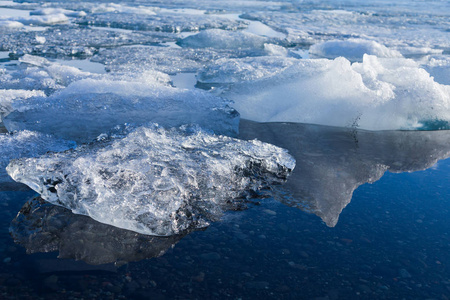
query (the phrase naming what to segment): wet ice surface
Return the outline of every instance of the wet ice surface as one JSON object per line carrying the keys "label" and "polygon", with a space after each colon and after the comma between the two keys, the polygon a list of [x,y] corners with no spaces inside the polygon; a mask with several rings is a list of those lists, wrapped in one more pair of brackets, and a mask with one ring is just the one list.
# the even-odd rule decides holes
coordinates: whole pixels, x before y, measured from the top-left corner
{"label": "wet ice surface", "polygon": [[[1,161],[0,218],[3,229],[0,233],[0,298],[90,299],[94,298],[159,299],[353,299],[446,299],[449,287],[448,161],[449,95],[449,12],[446,1],[282,1],[121,1],[54,1],[0,1],[0,103]],[[182,162],[189,165],[204,187],[177,185],[192,192],[163,202],[165,190],[146,203],[158,205],[152,212],[164,212],[154,220],[167,220],[164,226],[151,227],[168,234],[210,224],[206,230],[159,238],[113,227],[35,198],[36,194],[7,176],[3,167],[13,160],[36,162],[25,169],[43,168],[25,173],[29,184],[51,198],[68,199],[71,191],[88,196],[64,203],[77,212],[83,203],[104,198],[93,196],[99,187],[106,199],[103,222],[110,217],[111,204],[137,195],[127,192],[127,188],[144,186],[141,197],[167,178],[184,183]],[[173,153],[163,163],[170,165],[169,171],[130,182],[129,172],[141,175],[147,162],[136,157],[155,154],[124,133],[108,141],[112,127],[136,126],[156,121],[172,133],[180,125],[195,123],[200,126],[202,150],[195,154],[187,147],[177,148],[157,137],[158,155]],[[202,153],[220,161],[220,174],[240,174],[242,180],[255,180],[265,186],[276,177],[274,170],[260,173],[260,162],[240,170],[239,155],[267,163],[272,160],[248,153],[246,140],[255,138],[288,149],[298,163],[285,184],[253,193],[257,185],[241,185],[224,175],[215,193],[205,187],[212,183],[211,163],[192,159]],[[110,156],[112,173],[101,172],[98,186],[86,178],[97,174],[101,162],[74,172],[73,159],[95,160],[99,153],[108,152],[116,142],[129,156]],[[130,219],[147,213],[140,204],[131,206]],[[232,141],[233,151],[224,150],[211,141]],[[185,219],[163,215],[178,206]],[[59,152],[74,146],[77,141],[78,150],[54,154],[45,151]],[[52,161],[56,173],[51,172],[43,160]],[[152,224],[143,217],[133,224]],[[241,139],[215,136],[212,131]],[[99,142],[85,146],[100,134]],[[126,228],[115,218],[110,223]],[[176,206],[186,198],[190,205]],[[224,211],[249,207],[247,211]],[[379,129],[410,130],[383,132]],[[89,216],[90,205],[83,208]],[[60,182],[55,178],[64,172]]]}
{"label": "wet ice surface", "polygon": [[[448,185],[450,165],[448,158],[448,132],[383,132],[351,131],[340,128],[295,124],[266,124],[262,126],[244,121],[241,125],[242,137],[257,137],[290,149],[297,160],[297,167],[284,188],[297,197],[260,200],[260,206],[250,205],[250,209],[230,214],[221,222],[212,224],[204,231],[161,239],[109,227],[38,199],[32,200],[33,194],[22,192],[1,192],[5,228],[9,227],[15,241],[26,249],[15,247],[6,229],[1,236],[4,241],[3,259],[7,261],[0,266],[4,288],[11,295],[26,295],[38,293],[47,298],[62,295],[98,295],[107,297],[108,293],[134,299],[146,296],[172,298],[193,298],[210,297],[212,289],[217,291],[211,298],[255,297],[307,299],[324,296],[387,298],[409,297],[415,299],[445,296],[447,289],[449,228],[448,219]],[[335,228],[326,227],[316,215],[304,213],[289,206],[306,209],[325,219],[340,215]],[[338,191],[349,197],[353,190],[351,203],[333,201]],[[149,260],[133,261],[158,256],[158,251],[168,251],[162,257]],[[60,259],[48,252],[58,251]],[[280,204],[279,199],[292,200]],[[79,262],[60,258],[76,258]],[[363,184],[353,191],[354,184]],[[108,262],[118,262],[111,264],[95,265]],[[25,200],[31,201],[22,207]]]}
{"label": "wet ice surface", "polygon": [[249,192],[256,192],[284,182],[295,165],[295,160],[283,149],[256,141],[247,142],[220,136],[211,135],[196,128],[189,128],[177,130],[168,130],[152,125],[133,130],[123,138],[108,140],[103,140],[62,153],[49,154],[37,159],[25,159],[12,161],[7,168],[8,174],[16,181],[27,184],[49,202],[64,206],[79,214],[87,215],[100,222],[146,234],[167,236],[180,233],[191,228],[201,228],[218,219],[224,210],[239,207],[239,202],[234,199],[244,197]]}

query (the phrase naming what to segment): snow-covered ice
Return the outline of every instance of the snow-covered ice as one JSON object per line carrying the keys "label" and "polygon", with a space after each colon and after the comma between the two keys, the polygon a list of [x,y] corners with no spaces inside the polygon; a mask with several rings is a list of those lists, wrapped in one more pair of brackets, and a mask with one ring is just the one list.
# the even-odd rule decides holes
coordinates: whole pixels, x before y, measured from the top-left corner
{"label": "snow-covered ice", "polygon": [[[242,118],[263,122],[289,122],[310,123],[346,127],[356,127],[373,130],[418,129],[448,129],[450,120],[450,86],[437,83],[422,67],[412,60],[401,58],[381,58],[365,54],[361,63],[352,63],[341,56],[333,60],[319,59],[310,59],[300,60],[292,66],[275,75],[250,81],[241,81],[229,87],[222,95],[235,101],[234,107],[240,112]],[[227,75],[239,77],[240,73]],[[431,124],[441,124],[436,126]]]}

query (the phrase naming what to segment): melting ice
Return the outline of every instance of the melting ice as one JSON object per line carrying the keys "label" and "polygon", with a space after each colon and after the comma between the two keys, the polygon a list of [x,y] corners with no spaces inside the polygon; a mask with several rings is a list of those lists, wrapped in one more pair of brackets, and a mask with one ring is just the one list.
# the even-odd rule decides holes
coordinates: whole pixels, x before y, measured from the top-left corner
{"label": "melting ice", "polygon": [[235,208],[240,197],[244,197],[246,192],[259,190],[285,181],[289,173],[295,167],[295,160],[283,149],[257,141],[242,141],[223,136],[212,135],[196,128],[166,129],[153,125],[132,130],[123,138],[109,138],[64,152],[47,154],[38,158],[17,159],[11,162],[7,168],[8,174],[15,180],[26,184],[39,193],[47,201],[69,208],[75,213],[87,215],[100,222],[146,234],[159,235],[170,235],[180,233],[190,228],[204,227],[212,220],[216,220],[225,209]]}
{"label": "melting ice", "polygon": [[[288,122],[309,123],[345,127],[356,127],[373,130],[402,129],[448,129],[450,118],[450,86],[439,83],[413,60],[402,58],[380,58],[376,56],[364,54],[362,62],[353,63],[342,57],[331,60],[325,59],[313,59],[297,60],[289,69],[281,64],[276,71],[262,73],[252,65],[251,73],[248,66],[249,62],[242,59],[239,68],[233,67],[237,61],[228,62],[218,70],[205,70],[208,81],[218,81],[222,78],[238,82],[223,91],[222,95],[235,101],[235,107],[245,119],[263,122]],[[254,80],[241,81],[242,76]],[[430,126],[430,124],[442,124],[438,126]]]}
{"label": "melting ice", "polygon": [[[205,225],[227,206],[225,199],[235,199],[247,191],[266,186],[294,166],[279,148],[256,142],[246,142],[212,134],[238,136],[239,115],[252,121],[308,123],[375,130],[388,129],[426,130],[449,129],[450,115],[449,13],[445,1],[396,1],[388,6],[382,1],[296,1],[290,2],[250,1],[142,1],[111,3],[85,0],[42,3],[31,0],[24,3],[2,2],[0,12],[0,113],[2,122],[12,134],[4,135],[4,150],[9,142],[20,149],[17,156],[5,155],[4,166],[12,158],[22,158],[9,166],[17,180],[24,180],[50,200],[108,223],[142,232],[166,235]],[[67,152],[46,155],[41,158],[24,159],[54,149],[40,144],[62,145],[54,151],[68,149],[67,140],[86,143],[114,127],[125,123],[144,124],[155,121],[166,128],[144,127]],[[105,74],[96,74],[79,70],[66,61],[75,58],[87,64],[94,62],[104,64]],[[197,81],[195,87],[177,88],[178,82],[171,82],[181,71]],[[352,187],[368,178],[347,176],[346,185]],[[186,124],[198,124],[205,130],[172,129]],[[36,144],[39,151],[21,151]],[[278,164],[283,171],[276,176],[274,166]],[[186,140],[195,140],[193,147],[186,147]],[[382,168],[370,176],[375,178],[383,172]],[[147,161],[145,157],[154,159],[154,166]],[[28,134],[30,143],[21,142]],[[275,165],[273,154],[281,159]],[[326,222],[332,224],[336,218],[330,217]],[[120,205],[123,198],[130,207]]]}

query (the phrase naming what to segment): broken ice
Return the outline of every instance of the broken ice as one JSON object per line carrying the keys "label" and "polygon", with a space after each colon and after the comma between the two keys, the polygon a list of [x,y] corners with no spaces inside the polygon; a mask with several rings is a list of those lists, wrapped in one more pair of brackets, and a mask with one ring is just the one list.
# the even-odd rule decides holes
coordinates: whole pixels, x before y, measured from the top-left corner
{"label": "broken ice", "polygon": [[[223,90],[221,95],[235,101],[234,107],[241,113],[242,118],[263,122],[288,122],[309,123],[345,127],[354,127],[373,130],[402,129],[414,130],[419,129],[432,130],[450,128],[450,86],[438,83],[422,68],[413,60],[402,58],[379,58],[375,56],[364,54],[362,62],[352,63],[341,56],[333,60],[321,59],[310,59],[298,60],[288,68],[280,68],[278,72],[264,72],[261,77],[259,68],[248,69],[244,67],[222,68],[216,75],[207,69],[203,74],[213,74],[218,79],[225,78],[229,83],[234,76],[236,83]],[[240,68],[246,72],[245,76],[251,80],[241,81],[242,71],[234,72]],[[242,66],[247,65],[248,61],[242,60]],[[211,75],[206,79],[212,82]],[[241,63],[236,60],[229,63]]]}
{"label": "broken ice", "polygon": [[100,222],[146,234],[166,236],[180,233],[190,228],[200,228],[208,225],[210,221],[218,219],[224,210],[236,207],[239,198],[244,197],[247,192],[260,190],[285,181],[288,175],[295,165],[294,159],[283,149],[257,141],[242,141],[223,136],[211,135],[195,127],[166,130],[155,125],[134,129],[123,138],[110,138],[61,153],[50,153],[37,158],[20,159],[12,161],[7,168],[8,174],[15,180],[26,184],[40,194],[43,199],[70,209],[75,213],[87,215]]}
{"label": "broken ice", "polygon": [[[47,80],[51,88],[58,90],[47,97],[40,94],[33,96],[28,94],[19,101],[8,100],[3,106],[8,107],[7,115],[4,119],[4,123],[9,131],[20,130],[30,130],[53,134],[62,138],[79,142],[89,142],[103,132],[107,131],[117,125],[128,123],[140,124],[148,122],[157,122],[165,126],[179,126],[185,124],[197,124],[218,134],[236,135],[238,130],[239,114],[230,107],[231,102],[225,99],[217,97],[200,90],[191,90],[177,89],[168,85],[169,77],[165,74],[153,71],[144,72],[137,75],[128,74],[121,76],[103,76],[80,71],[73,67],[52,64],[48,65],[46,60],[29,56],[25,56],[22,61],[37,65],[41,62],[46,74],[37,68],[39,76],[45,75],[57,79],[53,81]],[[34,75],[26,77],[34,79]]]}

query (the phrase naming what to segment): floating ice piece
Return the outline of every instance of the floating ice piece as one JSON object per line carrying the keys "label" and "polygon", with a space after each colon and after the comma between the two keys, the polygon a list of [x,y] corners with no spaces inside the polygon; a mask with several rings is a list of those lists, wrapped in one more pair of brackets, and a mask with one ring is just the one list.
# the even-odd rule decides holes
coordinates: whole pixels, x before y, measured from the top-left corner
{"label": "floating ice piece", "polygon": [[197,34],[189,36],[177,42],[181,47],[200,48],[229,49],[254,48],[264,48],[264,44],[268,41],[268,39],[252,33],[239,31],[229,31],[217,29],[211,29],[202,31]]}
{"label": "floating ice piece", "polygon": [[28,131],[22,131],[20,132],[16,132],[12,134],[0,134],[0,189],[2,189],[2,185],[12,181],[6,173],[5,168],[11,159],[15,159],[25,157],[33,157],[41,155],[49,151],[63,151],[76,146],[74,142],[59,139],[52,136],[40,133]]}
{"label": "floating ice piece", "polygon": [[275,76],[258,80],[236,83],[223,93],[224,96],[235,101],[234,107],[240,112],[242,118],[263,122],[293,122],[310,123],[345,127],[349,126],[372,130],[405,129],[413,130],[417,129],[432,130],[450,128],[450,86],[440,84],[434,81],[432,77],[414,61],[401,58],[393,58],[379,59],[375,56],[365,55],[362,63],[351,63],[343,57],[332,60],[319,59],[307,60],[300,60],[294,65]]}
{"label": "floating ice piece", "polygon": [[285,47],[273,44],[267,43],[265,44],[264,45],[264,49],[268,55],[276,56],[280,56],[284,57],[288,56],[289,52]]}
{"label": "floating ice piece", "polygon": [[[44,31],[13,31],[0,35],[0,50],[5,51],[10,51],[14,56],[18,57],[24,54],[28,54],[39,55],[53,58],[56,57],[71,57],[84,58],[92,56],[97,52],[99,48],[110,48],[133,44],[152,44],[166,42],[176,42],[176,34],[157,32],[141,32],[123,31],[105,30],[94,28],[82,27],[70,25],[60,25],[62,26],[48,28]],[[45,38],[44,45],[36,37]]]}
{"label": "floating ice piece", "polygon": [[276,57],[270,57],[264,56],[262,57],[250,57],[238,59],[230,59],[224,58],[216,61],[200,71],[197,78],[199,82],[206,84],[216,84],[220,85],[245,81],[252,81],[277,75],[284,70],[298,62],[298,60],[292,58]]}
{"label": "floating ice piece", "polygon": [[44,58],[36,56],[29,55],[25,55],[18,59],[22,63],[27,64],[31,66],[39,67],[38,72],[42,72],[43,69],[48,75],[51,78],[55,81],[55,83],[63,86],[67,86],[71,83],[81,79],[88,78],[95,78],[99,76],[97,74],[93,74],[89,72],[85,72],[75,67],[63,65],[58,63],[51,62]]}
{"label": "floating ice piece", "polygon": [[76,214],[65,208],[51,204],[39,197],[29,201],[25,204],[11,223],[9,230],[15,242],[25,247],[29,254],[33,253],[59,251],[58,258],[69,258],[83,261],[89,264],[96,265],[110,263],[115,263],[119,266],[125,263],[162,256],[167,250],[173,248],[176,243],[184,237],[184,235],[175,235],[168,237],[160,237],[144,235],[98,222],[89,217]]}
{"label": "floating ice piece", "polygon": [[97,62],[104,63],[108,71],[115,72],[119,72],[137,70],[135,71],[153,69],[170,74],[174,74],[180,72],[195,72],[210,61],[218,58],[218,54],[207,50],[202,50],[198,51],[191,49],[187,49],[152,46],[137,46],[133,47],[122,47],[114,49],[104,49],[91,59]]}
{"label": "floating ice piece", "polygon": [[24,27],[24,24],[20,22],[16,21],[0,20],[0,31],[4,31],[15,30],[20,29]]}
{"label": "floating ice piece", "polygon": [[450,130],[432,131],[366,131],[324,126],[289,123],[259,123],[242,120],[240,126],[240,137],[246,139],[255,138],[287,149],[296,160],[296,168],[282,188],[287,191],[285,197],[276,197],[288,206],[297,207],[301,209],[318,215],[327,225],[332,227],[337,224],[340,213],[350,203],[354,190],[366,183],[372,183],[380,179],[386,171],[394,173],[411,172],[428,169],[435,165],[440,160],[450,157]]}
{"label": "floating ice piece", "polygon": [[[78,68],[62,65],[58,63],[51,62],[41,57],[26,55],[19,59],[21,64],[15,68],[0,69],[0,89],[10,90],[8,98],[11,99],[11,98],[17,89],[18,98],[22,97],[23,93],[19,90],[40,90],[47,95],[70,84],[71,82],[85,78],[95,78],[99,75],[81,71]],[[33,96],[38,96],[37,94]]]}
{"label": "floating ice piece", "polygon": [[12,18],[13,21],[17,21],[26,25],[52,25],[59,24],[68,23],[69,20],[66,15],[65,15],[61,13],[57,13],[59,14],[44,15],[34,16],[24,17],[20,17]]}
{"label": "floating ice piece", "polygon": [[435,81],[448,86],[450,85],[450,57],[446,56],[437,56],[435,57],[430,57],[427,61],[423,63],[422,67],[429,72],[432,77],[433,77]]}
{"label": "floating ice piece", "polygon": [[353,61],[362,61],[364,54],[374,55],[378,57],[403,57],[398,51],[390,49],[376,42],[362,39],[349,39],[347,40],[332,40],[312,45],[309,51],[313,56],[328,58],[335,58],[341,56]]}
{"label": "floating ice piece", "polygon": [[155,15],[149,15],[133,13],[127,13],[125,18],[123,14],[107,13],[98,13],[89,15],[80,19],[76,19],[75,22],[82,25],[86,25],[136,30],[158,31],[175,33],[184,32],[190,32],[203,30],[211,28],[217,28],[227,30],[232,30],[243,29],[247,27],[247,23],[242,20],[232,20],[209,15],[168,13]]}
{"label": "floating ice piece", "polygon": [[156,12],[159,11],[159,8],[155,7],[138,6],[136,7],[124,5],[123,4],[111,3],[104,4],[102,3],[103,4],[98,4],[93,7],[91,11],[93,13],[107,13],[105,12],[124,13],[139,14],[148,15],[156,15]]}
{"label": "floating ice piece", "polygon": [[70,209],[75,213],[87,215],[100,222],[145,234],[166,236],[180,233],[190,228],[201,228],[220,217],[223,211],[236,206],[235,200],[249,191],[254,191],[283,182],[295,165],[293,158],[283,149],[256,141],[243,141],[223,136],[210,135],[195,127],[166,130],[155,125],[137,128],[121,139],[108,139],[79,147],[74,150],[58,153],[47,154],[39,158],[22,159],[11,162],[7,168],[8,174],[15,180],[26,184],[41,194],[43,199]]}
{"label": "floating ice piece", "polygon": [[33,97],[45,97],[45,92],[38,90],[10,90],[0,89],[0,122],[2,121],[3,117],[12,111],[12,103],[19,100],[26,99]]}
{"label": "floating ice piece", "polygon": [[105,65],[107,70],[113,72],[138,72],[151,69],[170,74],[175,74],[181,72],[196,72],[205,66],[222,58],[234,58],[251,56],[266,55],[265,49],[233,49],[235,50],[205,48],[203,49],[179,48],[155,46],[133,46],[131,47],[121,47],[113,49],[106,49],[102,50],[92,58],[92,61],[99,62]]}
{"label": "floating ice piece", "polygon": [[45,15],[53,15],[62,14],[69,17],[83,17],[87,15],[84,11],[76,11],[68,10],[60,8],[43,8],[45,9],[40,9],[34,10],[30,12],[30,15],[36,15],[40,16]]}
{"label": "floating ice piece", "polygon": [[13,111],[4,120],[4,124],[9,131],[26,129],[53,134],[63,138],[80,142],[89,142],[103,132],[107,131],[117,125],[128,123],[141,124],[149,122],[157,122],[165,126],[179,126],[185,124],[198,124],[219,134],[236,135],[238,130],[239,114],[229,106],[230,101],[214,96],[202,90],[186,90],[174,88],[161,83],[158,74],[170,80],[167,75],[154,72],[148,72],[135,77],[126,76],[122,78],[84,79],[73,82],[68,87],[57,92],[48,97],[37,97],[13,103]]}

